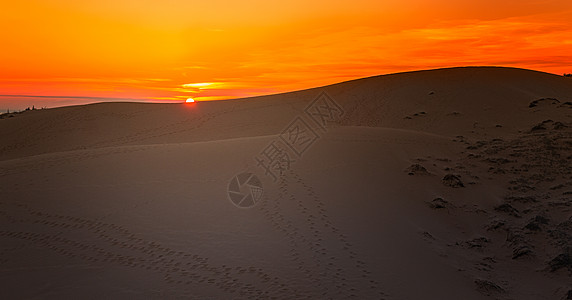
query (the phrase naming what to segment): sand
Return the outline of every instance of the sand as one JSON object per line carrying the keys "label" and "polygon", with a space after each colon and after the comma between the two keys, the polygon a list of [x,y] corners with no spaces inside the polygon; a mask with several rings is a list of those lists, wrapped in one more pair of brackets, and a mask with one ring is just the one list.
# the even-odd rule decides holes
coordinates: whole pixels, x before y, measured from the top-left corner
{"label": "sand", "polygon": [[[32,111],[0,119],[0,298],[55,298],[342,299],[572,299],[572,79],[523,69],[478,67],[431,70],[371,77],[298,92],[234,100],[176,104],[106,103]],[[262,160],[275,144],[284,146],[297,128],[303,128],[303,142],[281,150],[288,155],[270,175],[256,159]],[[316,98],[333,103],[325,125],[312,120],[307,109]]]}

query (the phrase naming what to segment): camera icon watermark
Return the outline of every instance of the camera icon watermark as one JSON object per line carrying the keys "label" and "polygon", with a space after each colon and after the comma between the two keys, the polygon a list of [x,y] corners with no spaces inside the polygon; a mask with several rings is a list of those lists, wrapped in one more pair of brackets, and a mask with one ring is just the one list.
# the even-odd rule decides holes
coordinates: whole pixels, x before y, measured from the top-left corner
{"label": "camera icon watermark", "polygon": [[253,206],[261,199],[263,194],[263,190],[262,183],[256,175],[252,173],[244,172],[234,177],[229,183],[227,191],[230,201],[236,206],[240,208],[248,208]]}

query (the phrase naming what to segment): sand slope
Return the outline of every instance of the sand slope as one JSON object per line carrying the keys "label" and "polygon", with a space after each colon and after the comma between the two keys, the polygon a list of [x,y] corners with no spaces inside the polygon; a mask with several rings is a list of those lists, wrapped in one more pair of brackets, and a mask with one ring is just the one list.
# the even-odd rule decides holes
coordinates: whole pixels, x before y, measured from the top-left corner
{"label": "sand slope", "polygon": [[[572,191],[571,114],[572,80],[528,70],[497,68],[455,68],[372,77],[312,90],[242,100],[176,105],[111,103],[33,111],[0,121],[0,277],[2,298],[172,298],[219,299],[237,298],[320,299],[566,299],[571,292]],[[257,165],[256,158],[322,91],[326,91],[345,111],[340,125],[321,130],[314,126],[320,137],[276,182]],[[257,205],[239,209],[229,200],[228,187],[233,177],[247,171],[259,176],[264,193]]]}
{"label": "sand slope", "polygon": [[[189,142],[278,134],[322,92],[327,92],[346,112],[342,125],[383,127],[414,130],[454,136],[473,132],[484,136],[498,134],[513,133],[522,128],[549,118],[556,107],[572,101],[572,86],[569,78],[533,71],[508,68],[475,67],[431,70],[371,77],[319,88],[290,93],[226,101],[203,102],[192,104],[160,104],[104,103],[28,112],[15,118],[3,119],[0,125],[0,159],[4,159],[44,153],[113,146]],[[545,98],[558,98],[558,105],[550,105],[548,101],[541,101],[535,108],[529,108],[530,103]]]}

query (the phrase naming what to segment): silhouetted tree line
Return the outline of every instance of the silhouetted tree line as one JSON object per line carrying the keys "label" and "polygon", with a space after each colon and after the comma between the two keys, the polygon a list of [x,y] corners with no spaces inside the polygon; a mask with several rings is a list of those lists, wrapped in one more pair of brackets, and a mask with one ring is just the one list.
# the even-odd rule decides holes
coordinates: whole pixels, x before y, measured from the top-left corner
{"label": "silhouetted tree line", "polygon": [[[36,109],[34,105],[31,107],[27,107],[26,109],[18,111],[13,111],[11,112],[8,108],[6,113],[0,113],[0,119],[2,119],[8,117],[14,117],[15,114],[20,114],[25,112],[28,111],[39,110],[37,109]],[[46,107],[42,107],[41,110],[46,109]]]}

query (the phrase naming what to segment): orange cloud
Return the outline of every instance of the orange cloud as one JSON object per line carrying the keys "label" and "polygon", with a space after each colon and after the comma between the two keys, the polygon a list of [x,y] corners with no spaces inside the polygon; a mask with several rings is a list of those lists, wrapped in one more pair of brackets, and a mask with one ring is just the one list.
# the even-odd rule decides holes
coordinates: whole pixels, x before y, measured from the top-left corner
{"label": "orange cloud", "polygon": [[[136,2],[128,0],[24,0],[5,4],[0,13],[0,25],[3,29],[3,45],[0,49],[0,94],[11,95],[85,97],[82,99],[101,99],[125,98],[146,101],[183,101],[189,97],[199,100],[216,100],[301,89],[367,76],[410,70],[463,65],[499,65],[529,68],[556,73],[570,73],[572,46],[572,6],[569,1],[513,1],[391,0],[387,1],[355,0],[349,6],[347,1],[306,1],[298,0],[271,2],[258,0],[244,1],[217,0],[206,2],[163,0]],[[7,97],[0,96],[0,110],[8,107]]]}

